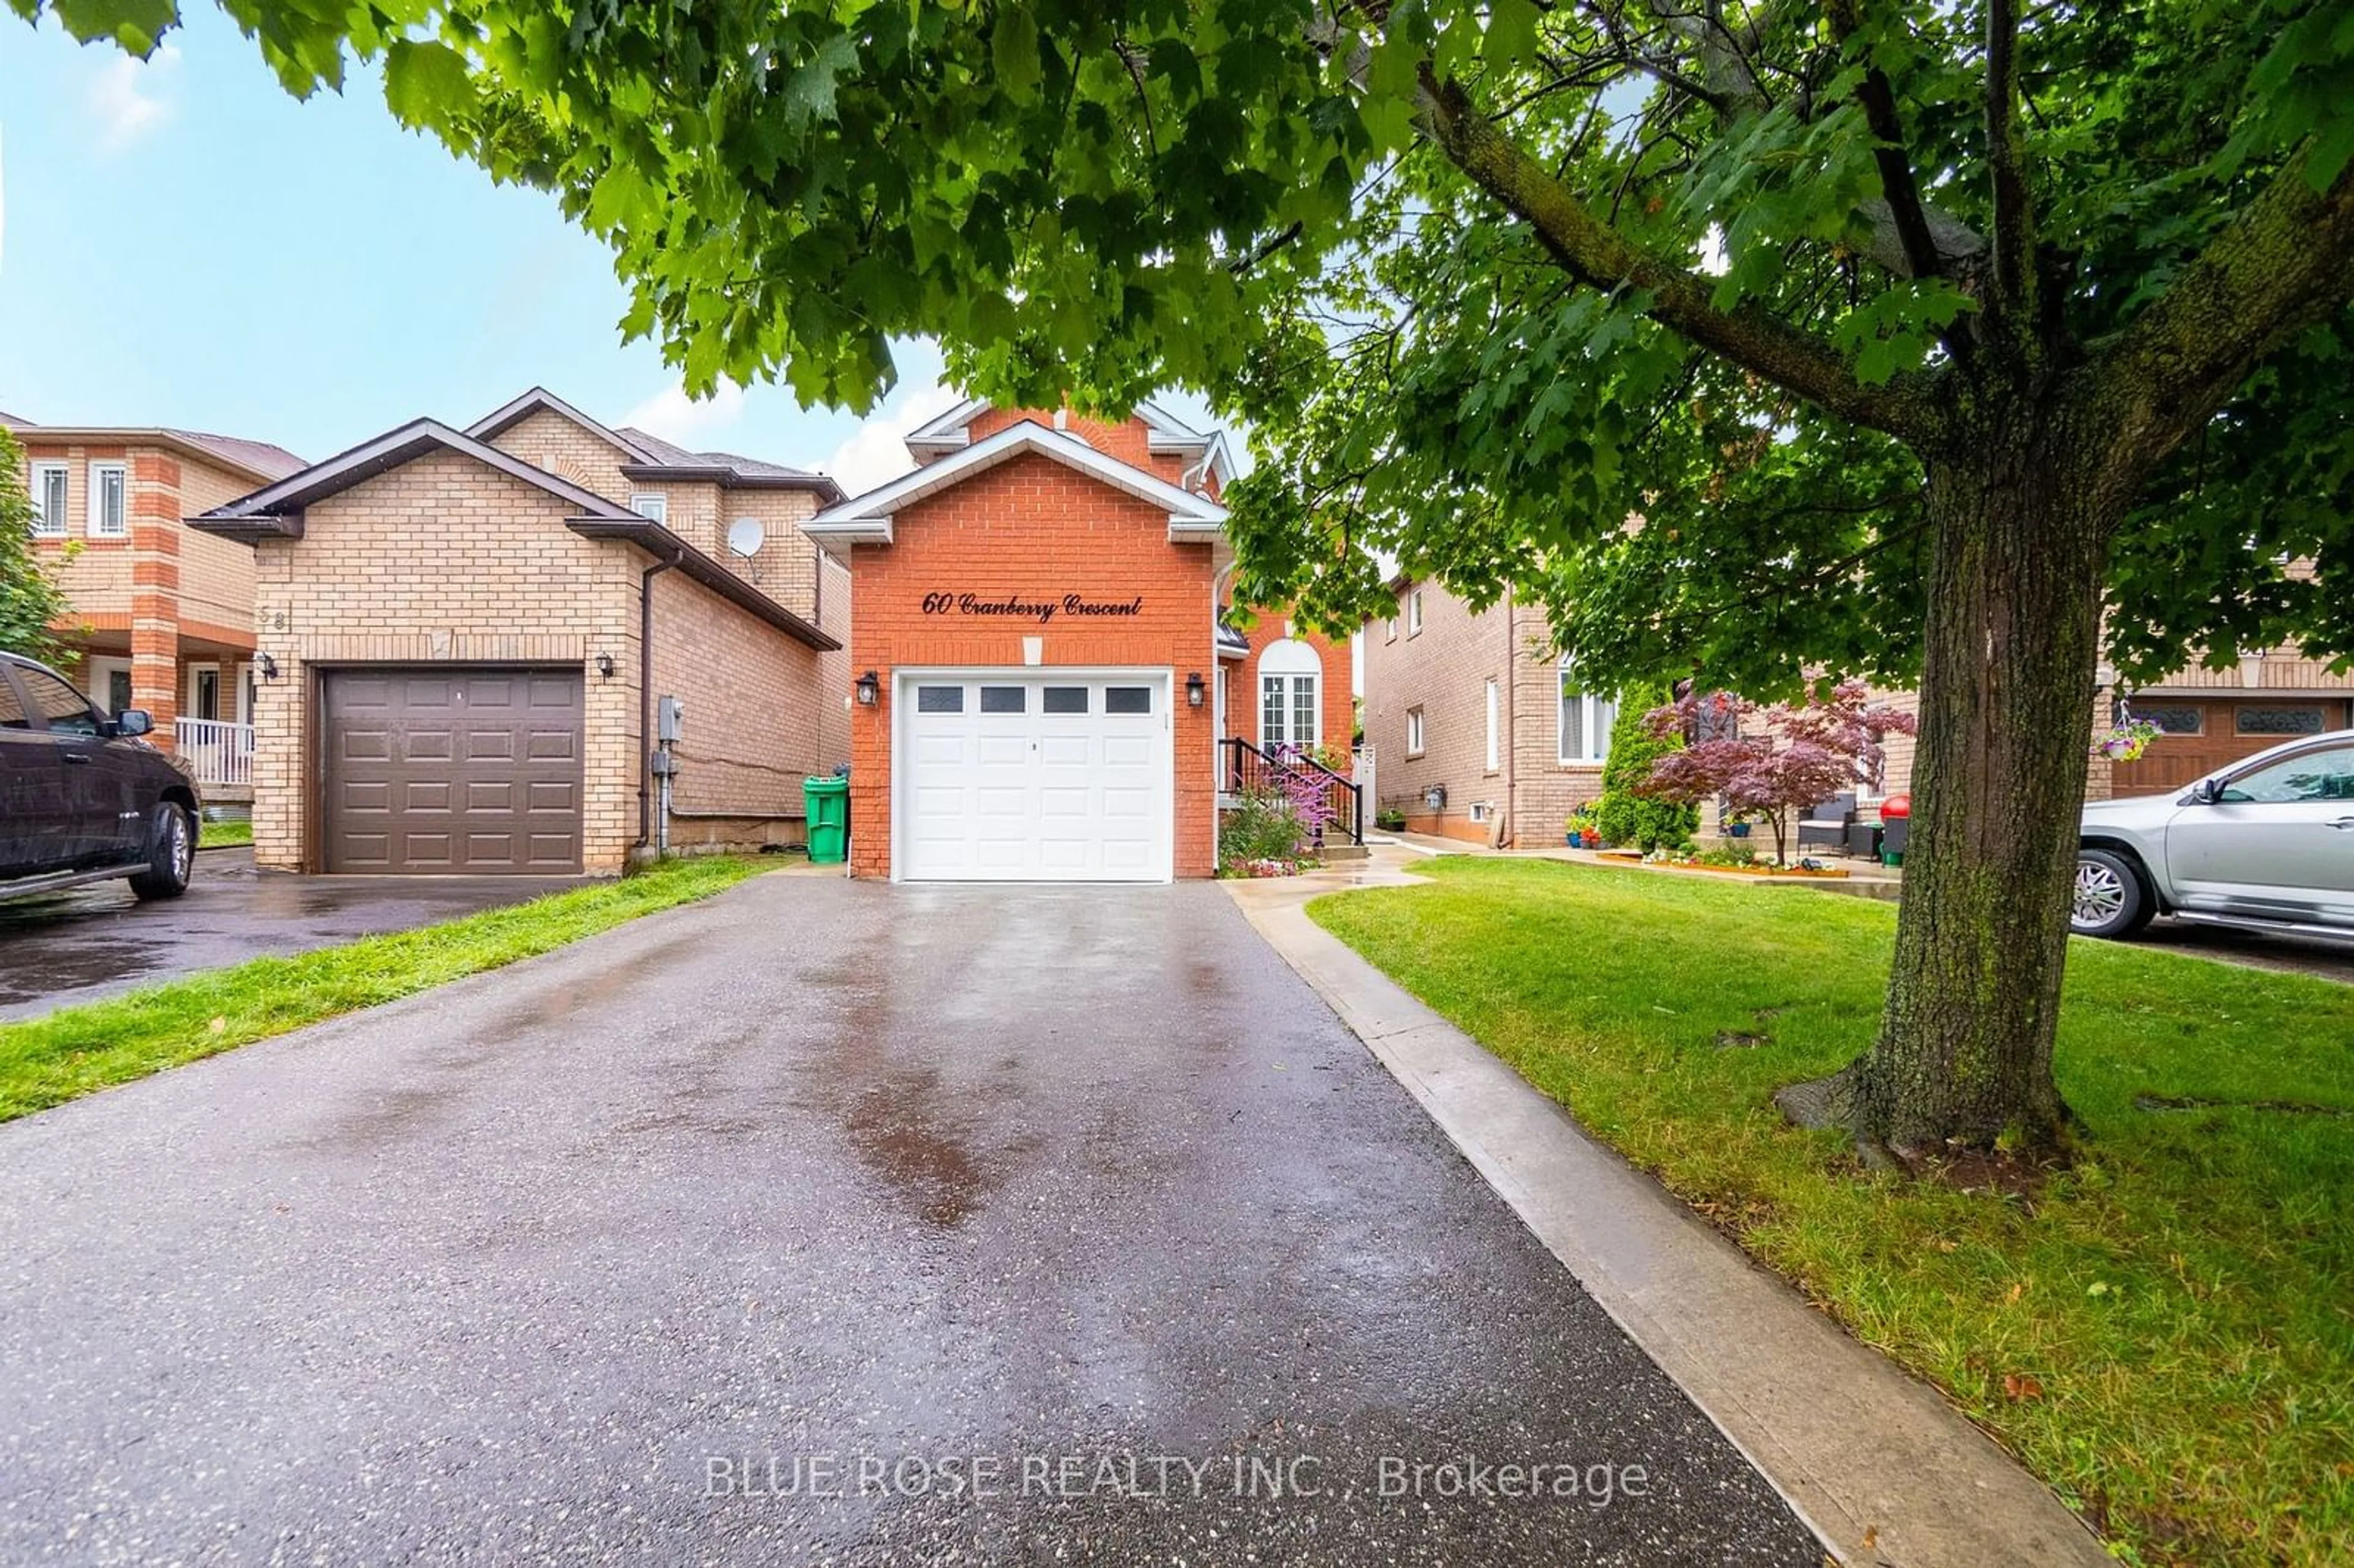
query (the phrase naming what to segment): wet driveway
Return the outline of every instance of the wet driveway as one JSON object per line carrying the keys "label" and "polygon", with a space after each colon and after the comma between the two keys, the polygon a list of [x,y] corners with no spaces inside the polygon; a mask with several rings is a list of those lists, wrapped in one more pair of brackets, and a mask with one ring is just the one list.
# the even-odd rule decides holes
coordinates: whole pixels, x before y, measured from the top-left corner
{"label": "wet driveway", "polygon": [[809,1563],[1817,1563],[1822,1553],[1752,1469],[1594,1305],[1215,887],[931,890],[773,875],[554,955],[0,1126],[0,1560],[684,1560]]}
{"label": "wet driveway", "polygon": [[427,925],[579,885],[578,878],[477,876],[433,877],[304,877],[255,872],[250,849],[231,848],[201,853],[189,890],[178,899],[141,904],[121,879],[85,885],[52,895],[0,901],[0,1020],[27,1017],[145,984],[270,954],[290,954]]}

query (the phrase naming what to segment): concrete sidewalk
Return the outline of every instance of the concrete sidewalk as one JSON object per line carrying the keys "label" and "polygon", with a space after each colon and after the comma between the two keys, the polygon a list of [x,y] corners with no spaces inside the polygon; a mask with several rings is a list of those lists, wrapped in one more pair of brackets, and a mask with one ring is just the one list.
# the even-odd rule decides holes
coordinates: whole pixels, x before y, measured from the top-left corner
{"label": "concrete sidewalk", "polygon": [[1751,1460],[1841,1562],[1914,1568],[1980,1568],[1992,1563],[2103,1564],[2111,1560],[2080,1520],[1935,1392],[1843,1331],[1651,1181],[1587,1137],[1559,1106],[1310,920],[1303,905],[1327,891],[1412,884],[1416,853],[1386,844],[1352,871],[1225,885],[1254,926],[1341,1016],[1595,1298]]}

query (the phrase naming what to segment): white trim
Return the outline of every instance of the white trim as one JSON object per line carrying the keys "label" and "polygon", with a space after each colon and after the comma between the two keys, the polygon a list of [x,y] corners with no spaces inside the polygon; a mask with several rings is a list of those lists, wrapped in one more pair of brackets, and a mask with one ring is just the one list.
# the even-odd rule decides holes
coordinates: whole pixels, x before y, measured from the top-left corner
{"label": "white trim", "polygon": [[[87,466],[86,487],[86,535],[91,538],[123,539],[131,536],[129,482],[129,464],[122,461],[90,461]],[[101,509],[104,488],[101,477],[103,473],[116,475],[121,479],[122,515],[120,529],[103,529]]]}
{"label": "white trim", "polygon": [[[86,692],[93,705],[103,710],[109,710],[108,677],[119,670],[129,680],[133,671],[133,661],[126,656],[91,655],[85,659]],[[127,693],[133,700],[124,706],[135,705],[135,693]]]}
{"label": "white trim", "polygon": [[824,546],[835,548],[854,544],[890,544],[891,520],[896,512],[1010,459],[1028,453],[1041,454],[1117,489],[1167,509],[1170,540],[1220,538],[1228,514],[1223,506],[1178,488],[1144,471],[1107,456],[1077,439],[1025,418],[979,442],[875,489],[822,512],[800,527]]}
{"label": "white trim", "polygon": [[[1556,663],[1556,761],[1561,766],[1597,766],[1606,761],[1610,729],[1615,723],[1617,705],[1613,698],[1581,690],[1573,694],[1565,688],[1574,670],[1571,659],[1564,658]],[[1564,703],[1574,700],[1580,704],[1580,724],[1585,746],[1581,754],[1570,755],[1565,726],[1562,722]]]}
{"label": "white trim", "polygon": [[668,495],[663,492],[634,492],[629,498],[629,509],[652,521],[667,527],[667,512]]}
{"label": "white trim", "polygon": [[1418,586],[1408,589],[1406,595],[1407,624],[1407,635],[1411,637],[1419,635],[1424,626],[1422,590]]}
{"label": "white trim", "polygon": [[1426,719],[1425,711],[1420,705],[1407,709],[1405,716],[1405,751],[1407,758],[1422,757],[1426,751]]}
{"label": "white trim", "polygon": [[239,725],[250,726],[254,723],[254,712],[258,699],[258,683],[255,662],[242,660],[234,666],[232,674],[235,720]]}
{"label": "white trim", "polygon": [[[35,519],[29,532],[34,538],[64,538],[69,536],[70,487],[70,463],[62,461],[46,460],[31,463],[29,469],[29,496],[35,508]],[[52,475],[58,482],[59,502],[53,518],[42,503],[42,493]]]}
{"label": "white trim", "polygon": [[[223,667],[218,662],[192,662],[186,667],[185,688],[181,694],[179,716],[191,719],[207,719],[211,722],[221,722],[234,711],[235,703],[223,682]],[[209,716],[197,712],[196,693],[200,675],[208,672],[213,675],[215,685],[215,713]]]}
{"label": "white trim", "polygon": [[[906,755],[907,724],[915,713],[912,688],[918,683],[962,683],[1002,680],[1009,683],[1031,684],[1066,679],[1072,682],[1120,681],[1152,684],[1158,692],[1156,709],[1161,743],[1159,762],[1168,779],[1169,812],[1161,841],[1161,861],[1159,876],[1135,885],[1173,882],[1176,813],[1181,797],[1175,774],[1174,735],[1181,688],[1173,667],[1147,665],[962,666],[895,666],[890,674],[890,771],[889,775],[890,881],[903,882],[907,837],[902,808],[904,779],[900,764]],[[1214,842],[1216,806],[1214,792],[1210,806]]]}
{"label": "white trim", "polygon": [[1485,680],[1485,732],[1484,771],[1490,774],[1499,773],[1500,767],[1500,685],[1497,678],[1490,677]]}
{"label": "white trim", "polygon": [[919,427],[903,440],[911,453],[955,450],[970,445],[970,423],[991,406],[984,399],[968,399]]}

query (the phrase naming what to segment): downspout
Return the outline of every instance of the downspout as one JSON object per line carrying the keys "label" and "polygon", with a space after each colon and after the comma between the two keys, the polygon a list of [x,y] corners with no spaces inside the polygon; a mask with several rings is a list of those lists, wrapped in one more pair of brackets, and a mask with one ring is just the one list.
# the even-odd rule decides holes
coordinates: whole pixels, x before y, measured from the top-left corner
{"label": "downspout", "polygon": [[684,560],[684,550],[668,560],[658,560],[642,574],[641,599],[641,629],[640,779],[638,794],[640,825],[636,846],[642,849],[652,843],[652,834],[651,793],[652,768],[653,644],[653,578]]}
{"label": "downspout", "polygon": [[1505,820],[1499,847],[1509,847],[1516,837],[1519,825],[1518,772],[1516,743],[1517,682],[1514,662],[1518,648],[1515,633],[1516,609],[1512,589],[1508,586],[1503,598],[1505,646],[1499,696],[1501,712],[1500,729],[1500,765],[1502,771]]}

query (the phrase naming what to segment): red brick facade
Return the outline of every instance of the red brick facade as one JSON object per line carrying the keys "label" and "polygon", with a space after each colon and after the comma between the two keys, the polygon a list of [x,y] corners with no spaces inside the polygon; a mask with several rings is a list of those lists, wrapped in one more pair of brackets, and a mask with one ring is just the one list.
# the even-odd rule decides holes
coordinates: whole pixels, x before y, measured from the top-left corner
{"label": "red brick facade", "polygon": [[[894,514],[891,543],[850,546],[855,603],[848,670],[876,674],[880,701],[852,713],[852,874],[864,878],[891,876],[896,675],[913,670],[1133,668],[1167,673],[1172,716],[1172,871],[1179,877],[1208,876],[1216,869],[1217,723],[1214,692],[1223,667],[1230,694],[1229,731],[1257,739],[1257,667],[1260,652],[1287,634],[1281,614],[1261,615],[1247,631],[1253,650],[1247,659],[1218,659],[1214,635],[1225,546],[1210,537],[1172,541],[1170,509],[1034,450],[977,470]],[[1217,480],[1198,457],[1151,450],[1152,428],[1140,417],[1117,425],[1066,413],[982,408],[963,428],[973,445],[1027,419],[1172,486],[1193,477],[1196,493],[1214,496]],[[969,593],[990,599],[1141,602],[1136,617],[1011,621],[926,611],[928,595]],[[1322,662],[1324,739],[1346,748],[1353,719],[1348,647],[1309,637]],[[1204,691],[1200,708],[1188,703],[1188,682],[1198,674]]]}
{"label": "red brick facade", "polygon": [[[1214,672],[1213,551],[1209,542],[1170,543],[1167,512],[1044,456],[1026,453],[992,467],[899,513],[890,546],[856,546],[851,561],[854,598],[850,668],[879,674],[882,700],[852,715],[853,874],[885,878],[891,874],[891,774],[895,672],[917,668],[1023,668],[1027,637],[1039,638],[1042,667],[1150,667],[1170,672],[1175,766],[1173,863],[1177,876],[1207,876],[1214,868],[1214,726],[1210,705],[1188,706],[1184,684],[1194,673],[1209,683]],[[1138,617],[1095,621],[1058,618],[1044,624],[969,620],[924,612],[925,597],[938,592],[1112,601],[1142,600]]]}

